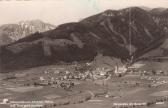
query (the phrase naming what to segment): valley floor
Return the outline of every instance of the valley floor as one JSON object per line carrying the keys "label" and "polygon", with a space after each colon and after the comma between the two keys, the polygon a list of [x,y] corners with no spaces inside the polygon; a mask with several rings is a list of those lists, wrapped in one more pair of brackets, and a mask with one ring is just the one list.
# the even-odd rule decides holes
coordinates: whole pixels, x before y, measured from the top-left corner
{"label": "valley floor", "polygon": [[[69,71],[74,71],[72,67],[75,67],[72,65],[64,65],[58,66],[52,65],[54,66],[46,66],[35,68],[30,69],[22,71],[17,71],[13,73],[0,74],[0,108],[10,108],[14,107],[18,108],[18,107],[22,108],[24,106],[33,105],[29,108],[35,108],[33,107],[42,108],[132,108],[133,106],[136,108],[168,108],[168,76],[164,75],[145,75],[130,73],[125,74],[125,75],[120,77],[112,75],[109,79],[105,78],[91,79],[73,78],[70,80],[65,78],[65,79],[58,80],[60,71],[68,74]],[[146,62],[144,67],[141,67],[148,72],[148,71],[157,67],[149,67],[149,63]],[[50,84],[49,81],[54,81]],[[71,83],[68,82],[73,82],[71,87]],[[57,83],[53,82],[57,80]],[[153,63],[156,65],[158,63]],[[65,77],[64,75],[60,77]]]}

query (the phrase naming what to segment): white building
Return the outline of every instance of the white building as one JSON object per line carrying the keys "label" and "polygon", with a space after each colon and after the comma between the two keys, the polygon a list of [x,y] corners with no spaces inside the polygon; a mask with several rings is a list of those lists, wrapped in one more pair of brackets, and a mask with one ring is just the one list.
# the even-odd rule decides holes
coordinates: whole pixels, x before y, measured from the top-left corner
{"label": "white building", "polygon": [[4,98],[1,104],[5,104],[9,103],[9,100],[6,98]]}

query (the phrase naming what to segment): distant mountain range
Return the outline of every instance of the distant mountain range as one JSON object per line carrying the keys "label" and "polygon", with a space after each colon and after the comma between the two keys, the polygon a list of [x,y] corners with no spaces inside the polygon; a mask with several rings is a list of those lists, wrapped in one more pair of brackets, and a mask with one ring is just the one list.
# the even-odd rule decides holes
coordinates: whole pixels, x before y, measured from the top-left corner
{"label": "distant mountain range", "polygon": [[166,46],[167,44],[165,40],[167,40],[168,32],[168,10],[166,9],[160,11],[160,8],[158,9],[145,10],[141,8],[137,7],[132,7],[119,10],[107,10],[101,13],[86,18],[79,22],[74,22],[63,24],[59,26],[55,29],[40,33],[37,32],[33,34],[20,39],[10,44],[1,47],[0,55],[1,59],[0,65],[1,67],[1,71],[21,69],[39,66],[44,65],[48,65],[57,63],[61,61],[68,62],[89,60],[93,60],[96,55],[100,53],[104,55],[113,57],[121,59],[123,61],[128,61],[132,57],[136,59],[150,52],[159,48],[165,52],[168,50]]}
{"label": "distant mountain range", "polygon": [[0,27],[0,45],[5,45],[13,42],[25,37],[26,36],[27,36],[36,32],[42,32],[54,29],[55,27],[56,26],[46,23],[45,23],[39,20],[31,20],[29,21],[20,21],[19,23],[15,24],[5,24],[1,26]]}

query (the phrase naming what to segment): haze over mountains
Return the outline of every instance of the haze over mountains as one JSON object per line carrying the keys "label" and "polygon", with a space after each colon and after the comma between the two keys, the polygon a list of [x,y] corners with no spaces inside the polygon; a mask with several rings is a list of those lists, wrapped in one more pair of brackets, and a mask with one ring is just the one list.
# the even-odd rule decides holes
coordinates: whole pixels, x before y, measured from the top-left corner
{"label": "haze over mountains", "polygon": [[55,27],[55,26],[41,21],[39,20],[32,20],[28,21],[21,21],[15,24],[5,24],[0,26],[0,45],[5,45],[13,42],[25,37],[26,36],[27,36],[36,32],[42,32],[56,28]]}
{"label": "haze over mountains", "polygon": [[6,70],[10,70],[21,69],[39,66],[44,65],[48,65],[60,62],[61,61],[68,62],[88,60],[92,60],[96,55],[100,53],[104,55],[114,57],[126,61],[133,56],[135,59],[140,57],[154,50],[158,50],[158,48],[164,52],[164,53],[160,55],[167,56],[167,46],[168,24],[168,9],[159,9],[146,10],[136,7],[132,7],[119,10],[107,10],[101,13],[86,18],[79,22],[74,22],[63,24],[52,30],[47,31],[42,33],[35,33],[20,39],[16,38],[17,41],[7,45],[1,47],[0,57],[1,62],[0,63],[2,73]]}

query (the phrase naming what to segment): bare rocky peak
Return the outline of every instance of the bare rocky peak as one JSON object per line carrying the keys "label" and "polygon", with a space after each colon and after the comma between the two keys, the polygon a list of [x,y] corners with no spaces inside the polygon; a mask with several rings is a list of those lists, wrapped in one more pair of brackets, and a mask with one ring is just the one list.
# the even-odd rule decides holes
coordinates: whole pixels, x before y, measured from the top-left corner
{"label": "bare rocky peak", "polygon": [[[0,26],[0,41],[2,41],[1,44],[2,45],[8,44],[15,41],[25,37],[36,32],[43,32],[54,29],[55,27],[55,26],[48,23],[46,23],[40,20],[30,20],[25,21],[21,21],[15,24],[7,24]],[[9,40],[6,40],[7,39]]]}

